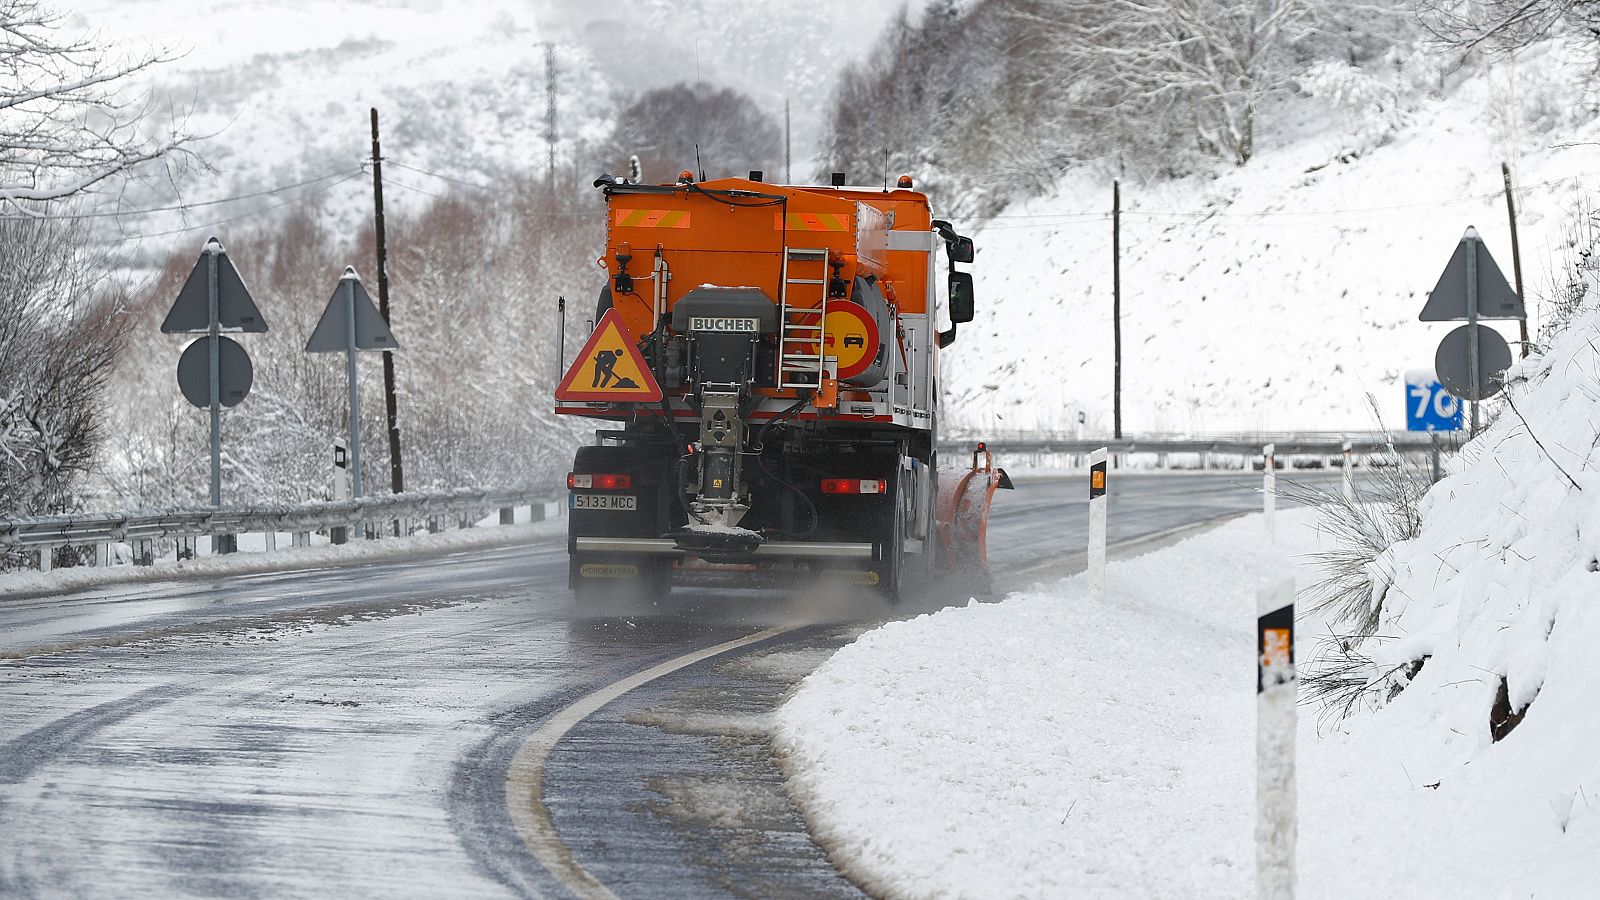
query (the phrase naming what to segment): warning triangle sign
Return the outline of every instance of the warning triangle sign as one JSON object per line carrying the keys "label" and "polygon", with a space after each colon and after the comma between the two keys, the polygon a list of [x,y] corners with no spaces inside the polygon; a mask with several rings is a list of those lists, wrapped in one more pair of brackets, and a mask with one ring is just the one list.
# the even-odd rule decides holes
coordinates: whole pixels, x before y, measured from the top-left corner
{"label": "warning triangle sign", "polygon": [[213,237],[206,244],[200,257],[161,326],[162,333],[207,332],[210,326],[210,269],[207,258],[214,257],[216,261],[218,323],[220,329],[259,333],[267,331],[267,325],[237,270],[219,241]]}
{"label": "warning triangle sign", "polygon": [[661,399],[663,393],[615,309],[611,309],[604,314],[556,390],[555,398],[562,401],[654,402]]}
{"label": "warning triangle sign", "polygon": [[367,293],[353,267],[347,267],[337,287],[307,343],[306,352],[345,352],[349,344],[350,321],[354,320],[355,336],[354,348],[361,350],[398,350],[398,344],[389,327]]}

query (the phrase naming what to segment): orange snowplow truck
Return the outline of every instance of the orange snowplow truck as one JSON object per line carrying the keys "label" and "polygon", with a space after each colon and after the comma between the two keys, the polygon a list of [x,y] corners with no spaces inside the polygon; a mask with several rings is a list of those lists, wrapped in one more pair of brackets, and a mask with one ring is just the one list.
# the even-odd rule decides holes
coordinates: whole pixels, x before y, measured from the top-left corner
{"label": "orange snowplow truck", "polygon": [[[931,216],[927,198],[902,177],[896,190],[831,187],[775,186],[752,177],[696,182],[686,172],[675,185],[646,185],[606,176],[595,181],[607,203],[606,278],[592,331],[556,390],[557,412],[613,421],[576,455],[568,480],[570,583],[581,599],[621,592],[650,598],[670,590],[674,574],[689,569],[732,570],[778,569],[872,586],[896,600],[909,581],[938,567],[971,574],[982,571],[984,523],[994,490],[1010,481],[986,461],[939,476],[936,455],[940,351],[974,315],[972,277],[954,266],[973,261],[973,242]],[[936,308],[939,250],[948,259],[948,329],[939,329]]]}

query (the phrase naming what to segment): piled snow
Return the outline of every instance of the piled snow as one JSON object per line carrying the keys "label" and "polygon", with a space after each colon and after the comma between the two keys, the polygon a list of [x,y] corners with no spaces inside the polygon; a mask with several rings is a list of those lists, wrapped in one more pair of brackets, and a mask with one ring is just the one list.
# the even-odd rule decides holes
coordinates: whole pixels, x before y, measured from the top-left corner
{"label": "piled snow", "polygon": [[[1153,554],[1110,566],[1105,599],[1091,597],[1081,576],[1011,596],[997,604],[973,604],[870,631],[817,670],[778,713],[776,731],[792,789],[816,835],[842,869],[881,897],[1254,896],[1254,625],[1257,588],[1293,570],[1321,541],[1306,510],[1279,513],[1277,545],[1267,545],[1260,516],[1245,518]],[[1437,738],[1450,723],[1383,713],[1321,736],[1310,710],[1302,710],[1298,737],[1300,896],[1580,896],[1600,882],[1600,766],[1593,714],[1575,698],[1584,680],[1600,683],[1576,652],[1550,653],[1545,692],[1515,734],[1468,766],[1459,752],[1448,769],[1426,765],[1441,753],[1416,743],[1418,727]],[[1395,704],[1438,702],[1446,681],[1485,676],[1453,666]],[[1487,709],[1480,706],[1473,729],[1446,749],[1483,748]],[[1594,638],[1592,610],[1556,625]],[[1303,623],[1297,656],[1304,660],[1318,629]]]}
{"label": "piled snow", "polygon": [[[1383,733],[1401,747],[1412,779],[1439,784],[1440,799],[1505,794],[1496,814],[1527,822],[1551,841],[1548,855],[1556,862],[1581,841],[1588,845],[1591,863],[1600,857],[1600,716],[1595,713],[1600,674],[1595,649],[1600,643],[1600,398],[1600,282],[1590,281],[1588,303],[1553,340],[1549,351],[1512,367],[1508,407],[1423,501],[1420,536],[1392,547],[1370,567],[1380,575],[1373,602],[1382,605],[1378,635],[1360,648],[1374,660],[1374,678],[1423,659],[1422,669],[1384,710],[1351,727]],[[1527,716],[1496,745],[1488,726],[1503,680],[1510,711]],[[1547,834],[1559,819],[1566,836]]]}
{"label": "piled snow", "polygon": [[778,715],[778,736],[795,792],[818,839],[842,868],[880,896],[1209,896],[1237,894],[1253,884],[1252,808],[1254,735],[1253,640],[1257,588],[1293,569],[1285,550],[1308,546],[1303,511],[1280,516],[1280,530],[1293,534],[1280,545],[1267,544],[1260,516],[1240,520],[1156,553],[1109,566],[1105,600],[1092,599],[1081,576],[1011,596],[999,604],[973,604],[870,631],[817,670]]}
{"label": "piled snow", "polygon": [[[1321,99],[1297,98],[1271,106],[1260,115],[1259,154],[1245,167],[1222,166],[1180,179],[1142,183],[1131,167],[1122,184],[1122,321],[1124,427],[1136,433],[1373,428],[1365,394],[1375,394],[1387,426],[1403,428],[1403,372],[1431,365],[1437,343],[1456,323],[1420,323],[1416,317],[1465,229],[1475,224],[1509,280],[1513,270],[1500,164],[1509,161],[1516,186],[1525,281],[1535,299],[1547,285],[1569,209],[1600,165],[1594,149],[1600,123],[1569,98],[1573,75],[1550,47],[1510,64],[1418,79],[1409,115],[1372,134],[1375,118]],[[975,235],[978,317],[945,353],[950,425],[989,433],[1046,428],[1069,433],[1084,410],[1091,434],[1110,431],[1112,380],[1112,182],[1116,172],[1080,169],[1058,183],[1056,195],[1018,203],[993,220],[957,223]],[[1515,323],[1493,323],[1515,342]]]}

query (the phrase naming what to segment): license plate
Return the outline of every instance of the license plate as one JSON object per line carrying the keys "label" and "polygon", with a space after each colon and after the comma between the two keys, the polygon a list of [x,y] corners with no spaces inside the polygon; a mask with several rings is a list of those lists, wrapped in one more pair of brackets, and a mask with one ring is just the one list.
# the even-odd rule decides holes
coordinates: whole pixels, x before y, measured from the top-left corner
{"label": "license plate", "polygon": [[633,511],[637,509],[637,497],[632,495],[602,494],[575,494],[569,494],[569,509],[596,510]]}

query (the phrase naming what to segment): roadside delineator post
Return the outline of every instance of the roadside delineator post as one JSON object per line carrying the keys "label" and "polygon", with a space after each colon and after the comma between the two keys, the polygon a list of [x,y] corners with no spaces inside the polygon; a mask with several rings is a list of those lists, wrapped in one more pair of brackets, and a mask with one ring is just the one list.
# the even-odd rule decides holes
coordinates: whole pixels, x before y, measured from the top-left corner
{"label": "roadside delineator post", "polygon": [[1353,446],[1351,441],[1344,441],[1342,448],[1343,459],[1342,478],[1342,494],[1346,503],[1353,502],[1353,476],[1352,472],[1353,456]]}
{"label": "roadside delineator post", "polygon": [[1297,681],[1294,663],[1294,580],[1286,579],[1258,591],[1257,778],[1256,854],[1259,898],[1266,900],[1291,900],[1294,894],[1297,823],[1295,756]]}
{"label": "roadside delineator post", "polygon": [[1269,443],[1263,448],[1264,466],[1264,489],[1263,508],[1266,528],[1269,538],[1275,535],[1275,497],[1276,493],[1275,482],[1275,444]]}
{"label": "roadside delineator post", "polygon": [[1097,596],[1104,594],[1106,560],[1108,448],[1103,447],[1090,452],[1089,514],[1088,574],[1091,591]]}

